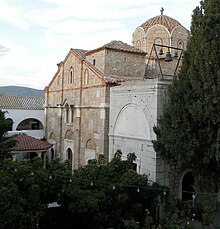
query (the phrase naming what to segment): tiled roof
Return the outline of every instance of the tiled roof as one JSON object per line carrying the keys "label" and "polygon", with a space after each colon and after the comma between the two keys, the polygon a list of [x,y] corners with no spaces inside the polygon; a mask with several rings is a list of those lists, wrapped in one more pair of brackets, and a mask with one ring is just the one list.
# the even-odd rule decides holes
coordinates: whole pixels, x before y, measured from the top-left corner
{"label": "tiled roof", "polygon": [[86,55],[105,49],[110,49],[119,51],[135,53],[144,55],[148,54],[142,50],[136,48],[121,41],[114,40],[106,44],[101,47],[90,51],[86,53]]}
{"label": "tiled roof", "polygon": [[145,32],[147,32],[149,28],[153,26],[159,24],[157,25],[162,25],[166,27],[169,31],[169,32],[173,32],[172,31],[175,27],[179,26],[183,27],[178,21],[168,16],[164,15],[161,15],[151,18],[145,22],[139,27],[142,27],[143,28]]}
{"label": "tiled roof", "polygon": [[52,147],[52,144],[50,144],[46,141],[44,141],[40,140],[28,135],[24,134],[19,134],[21,135],[16,135],[10,138],[12,140],[13,140],[17,141],[15,146],[13,150],[14,151],[23,151],[28,152],[32,151],[45,150],[50,149],[48,148]]}
{"label": "tiled roof", "polygon": [[24,96],[26,97],[16,96],[7,96],[3,94],[0,94],[0,109],[15,109],[34,110],[43,110],[44,108],[44,97],[32,97]]}
{"label": "tiled roof", "polygon": [[85,55],[88,51],[89,50],[78,49],[70,49],[74,52],[75,52],[78,57],[82,60],[83,60],[87,57]]}

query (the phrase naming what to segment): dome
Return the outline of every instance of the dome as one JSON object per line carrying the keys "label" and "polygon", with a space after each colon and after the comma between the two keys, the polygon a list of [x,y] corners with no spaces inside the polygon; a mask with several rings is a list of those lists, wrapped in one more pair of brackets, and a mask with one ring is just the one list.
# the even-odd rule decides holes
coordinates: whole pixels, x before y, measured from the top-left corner
{"label": "dome", "polygon": [[179,26],[183,27],[178,21],[168,16],[164,15],[158,15],[160,16],[156,16],[150,19],[143,23],[140,27],[142,27],[144,29],[145,33],[147,32],[149,28],[155,25],[161,25],[167,28],[170,33],[172,32],[172,31],[175,27]]}

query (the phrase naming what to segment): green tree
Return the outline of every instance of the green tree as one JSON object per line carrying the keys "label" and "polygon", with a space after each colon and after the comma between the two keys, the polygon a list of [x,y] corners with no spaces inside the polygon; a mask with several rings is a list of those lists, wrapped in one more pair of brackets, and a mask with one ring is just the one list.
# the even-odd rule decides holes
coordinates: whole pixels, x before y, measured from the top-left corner
{"label": "green tree", "polygon": [[35,158],[31,160],[16,162],[9,159],[4,160],[0,170],[0,229],[9,228],[25,228],[23,229],[38,228],[39,223],[43,218],[48,217],[47,213],[48,209],[47,208],[49,203],[57,202],[60,196],[66,187],[66,183],[71,179],[72,175],[68,163],[62,163],[57,159],[50,164],[47,169],[43,167],[43,160],[40,158]]}
{"label": "green tree", "polygon": [[43,167],[43,163],[41,159],[37,158],[36,160],[30,161],[15,162],[9,159],[8,160],[4,160],[3,165],[0,169],[0,216],[0,228],[37,228],[37,224],[39,220],[44,214],[46,207],[46,202],[43,197],[45,191],[46,193],[49,189],[47,185],[48,177],[46,170]]}
{"label": "green tree", "polygon": [[[164,107],[164,111],[158,126],[154,128],[158,140],[153,141],[155,150],[166,160],[170,163],[174,163],[183,168],[192,168],[195,173],[203,176],[208,176],[209,185],[203,185],[203,190],[212,192],[217,190],[217,179],[219,170],[220,146],[220,51],[220,5],[218,0],[204,0],[199,7],[195,9],[192,16],[191,35],[187,45],[187,51],[184,52],[183,63],[177,79],[174,79],[168,90],[168,100]],[[200,191],[202,187],[198,184]]]}
{"label": "green tree", "polygon": [[140,222],[136,225],[143,226],[144,224],[145,210],[147,207],[153,217],[158,199],[156,198],[163,192],[163,188],[156,184],[149,185],[147,176],[138,174],[133,169],[133,164],[136,157],[134,154],[128,154],[127,160],[122,160],[122,152],[117,150],[112,161],[105,164],[102,156],[96,160],[92,160],[89,164],[74,171],[73,175],[63,178],[63,187],[59,196],[59,202],[61,205],[60,212],[66,223],[66,228],[70,228],[77,225],[78,221],[78,227],[93,229],[113,227],[116,228],[125,228],[125,224],[129,222]]}
{"label": "green tree", "polygon": [[0,165],[4,159],[10,157],[10,155],[8,153],[13,146],[15,145],[15,141],[10,141],[5,135],[10,128],[11,122],[5,118],[5,112],[4,112],[0,110]]}

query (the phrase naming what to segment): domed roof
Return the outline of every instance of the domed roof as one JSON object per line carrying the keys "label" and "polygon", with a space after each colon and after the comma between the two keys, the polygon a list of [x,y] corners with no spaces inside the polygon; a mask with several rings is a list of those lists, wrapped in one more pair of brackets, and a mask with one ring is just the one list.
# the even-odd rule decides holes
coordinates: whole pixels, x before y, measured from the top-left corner
{"label": "domed roof", "polygon": [[142,27],[143,28],[145,32],[147,32],[149,28],[153,26],[159,24],[157,25],[162,25],[166,27],[170,33],[175,27],[179,26],[183,27],[178,21],[168,16],[161,14],[161,15],[153,17],[154,18],[151,18],[145,22],[139,27]]}

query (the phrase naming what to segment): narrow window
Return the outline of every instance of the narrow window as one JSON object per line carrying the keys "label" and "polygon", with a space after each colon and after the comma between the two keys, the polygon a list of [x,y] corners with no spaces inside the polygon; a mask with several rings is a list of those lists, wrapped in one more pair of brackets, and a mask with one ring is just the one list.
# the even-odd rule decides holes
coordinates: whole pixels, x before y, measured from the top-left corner
{"label": "narrow window", "polygon": [[96,62],[95,58],[94,60],[93,58],[93,64],[95,67]]}
{"label": "narrow window", "polygon": [[154,42],[156,49],[156,50],[159,55],[162,55],[163,53],[163,49],[161,45],[163,45],[162,39],[160,38],[156,38]]}
{"label": "narrow window", "polygon": [[70,84],[74,83],[74,69],[71,67],[69,71],[69,82]]}
{"label": "narrow window", "polygon": [[70,119],[69,114],[69,106],[67,103],[65,106],[65,123],[69,123],[69,117]]}
{"label": "narrow window", "polygon": [[137,49],[141,49],[141,43],[139,39],[136,43],[136,47]]}
{"label": "narrow window", "polygon": [[180,39],[177,43],[177,48],[182,49],[184,48],[184,42],[181,40]]}
{"label": "narrow window", "polygon": [[89,83],[89,73],[87,69],[86,69],[84,73],[84,85],[88,85]]}

